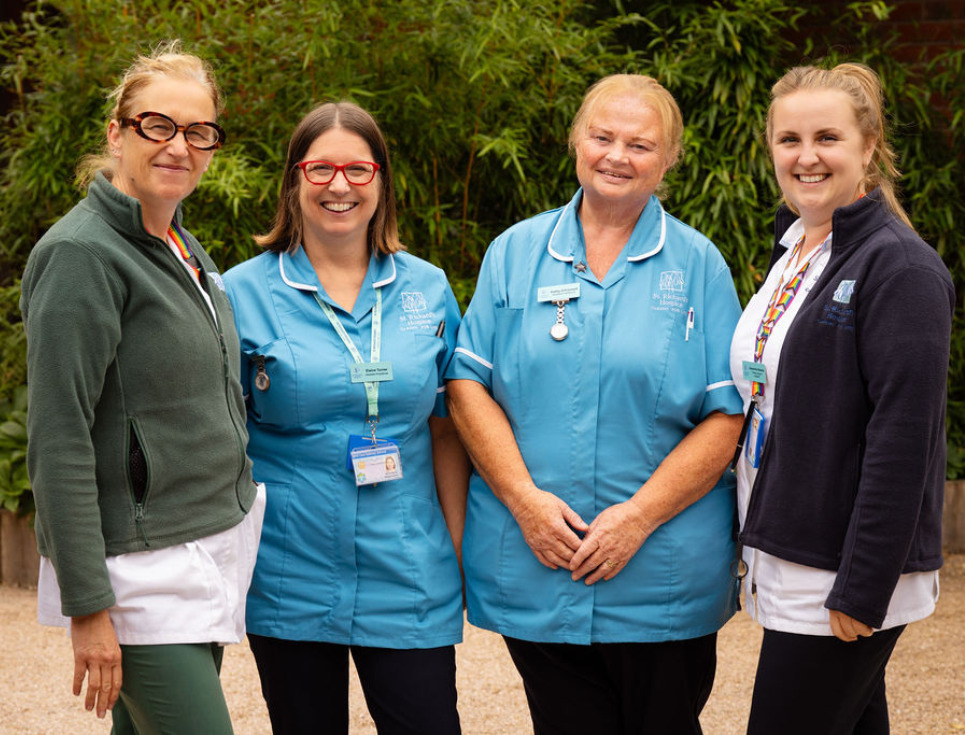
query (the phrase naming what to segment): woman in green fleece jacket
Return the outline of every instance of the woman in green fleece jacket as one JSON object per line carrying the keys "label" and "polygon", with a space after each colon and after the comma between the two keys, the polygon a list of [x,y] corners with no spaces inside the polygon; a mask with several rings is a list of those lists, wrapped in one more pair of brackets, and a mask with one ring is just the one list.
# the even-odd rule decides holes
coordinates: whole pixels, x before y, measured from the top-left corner
{"label": "woman in green fleece jacket", "polygon": [[42,623],[69,625],[74,649],[74,695],[79,695],[87,678],[86,707],[102,717],[113,708],[114,733],[232,733],[219,677],[223,643],[239,641],[244,633],[244,602],[257,548],[264,502],[263,491],[254,486],[246,453],[245,411],[238,376],[239,346],[223,285],[211,259],[182,224],[180,202],[191,193],[226,137],[216,121],[222,98],[208,66],[173,43],[136,60],[112,95],[116,103],[108,123],[105,153],[82,164],[92,180],[86,197],[48,231],[32,251],[23,279],[21,304],[28,340],[28,466],[37,506],[36,529],[42,557],[37,610]]}

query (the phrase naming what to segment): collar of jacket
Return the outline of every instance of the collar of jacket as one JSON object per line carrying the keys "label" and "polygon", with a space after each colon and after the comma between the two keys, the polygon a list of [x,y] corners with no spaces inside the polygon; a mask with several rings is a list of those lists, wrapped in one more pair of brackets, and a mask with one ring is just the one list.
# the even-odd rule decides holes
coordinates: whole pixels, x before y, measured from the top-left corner
{"label": "collar of jacket", "polygon": [[[887,224],[893,217],[886,204],[880,188],[876,188],[849,205],[835,209],[832,218],[832,231],[834,235],[834,244],[831,257],[840,257],[857,247],[874,232]],[[786,248],[781,244],[781,238],[787,230],[799,217],[784,203],[777,211],[775,216],[774,245],[769,268],[781,258]]]}
{"label": "collar of jacket", "polygon": [[[96,174],[88,189],[87,197],[98,206],[100,214],[106,218],[111,226],[123,232],[128,237],[135,241],[142,240],[156,244],[158,239],[146,231],[143,222],[141,202],[135,198],[123,193],[111,184],[102,171]],[[180,203],[175,211],[174,220],[180,225],[182,221],[182,211]]]}

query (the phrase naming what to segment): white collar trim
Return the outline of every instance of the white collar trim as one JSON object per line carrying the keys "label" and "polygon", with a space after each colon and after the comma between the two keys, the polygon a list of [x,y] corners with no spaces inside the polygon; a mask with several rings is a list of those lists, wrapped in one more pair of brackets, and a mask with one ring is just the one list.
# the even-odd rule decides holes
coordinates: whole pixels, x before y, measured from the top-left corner
{"label": "white collar trim", "polygon": [[[284,283],[293,288],[311,292],[318,292],[317,286],[298,282],[289,278],[285,272],[284,263],[285,257],[289,254],[286,252],[281,252],[279,259],[279,273]],[[391,274],[385,278],[372,284],[374,288],[379,288],[393,282],[397,278],[397,273],[394,256],[391,252],[388,256],[392,269]]]}
{"label": "white collar trim", "polygon": [[[667,216],[665,211],[659,201],[655,199],[653,201],[660,209],[660,233],[657,244],[650,250],[639,255],[626,257],[629,262],[638,262],[654,255],[662,250],[665,242],[667,225],[666,220]],[[574,259],[573,255],[564,255],[558,252],[554,249],[553,245],[557,232],[565,218],[572,204],[572,199],[564,208],[559,217],[548,240],[547,250],[552,257],[560,261],[565,262],[572,263]]]}

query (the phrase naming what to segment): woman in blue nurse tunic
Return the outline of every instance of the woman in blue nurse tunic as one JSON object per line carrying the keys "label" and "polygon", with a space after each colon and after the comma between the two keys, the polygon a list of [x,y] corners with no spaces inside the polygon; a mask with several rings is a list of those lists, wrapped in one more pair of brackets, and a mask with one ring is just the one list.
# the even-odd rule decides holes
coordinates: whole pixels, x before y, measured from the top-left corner
{"label": "woman in blue nurse tunic", "polygon": [[247,627],[274,733],[348,732],[348,653],[352,654],[370,711],[380,733],[454,734],[460,731],[456,702],[454,646],[462,636],[462,587],[458,559],[468,478],[468,460],[445,410],[442,374],[453,348],[460,313],[443,271],[403,251],[398,238],[392,178],[386,143],[374,119],[355,104],[342,102],[320,105],[301,121],[292,136],[273,229],[258,240],[268,251],[231,270],[224,278],[240,335],[253,473],[268,487],[265,526],[248,601]]}
{"label": "woman in blue nurse tunic", "polygon": [[680,153],[683,124],[673,97],[653,79],[640,75],[615,75],[599,81],[587,94],[570,130],[580,188],[568,205],[515,225],[496,239],[487,252],[447,375],[450,410],[478,473],[471,476],[464,545],[469,620],[474,624],[501,633],[523,679],[536,734],[701,733],[698,716],[712,688],[716,662],[716,632],[736,610],[736,586],[729,569],[734,557],[734,482],[724,471],[740,430],[741,403],[730,376],[727,351],[740,309],[729,270],[711,241],[666,213],[654,192]]}

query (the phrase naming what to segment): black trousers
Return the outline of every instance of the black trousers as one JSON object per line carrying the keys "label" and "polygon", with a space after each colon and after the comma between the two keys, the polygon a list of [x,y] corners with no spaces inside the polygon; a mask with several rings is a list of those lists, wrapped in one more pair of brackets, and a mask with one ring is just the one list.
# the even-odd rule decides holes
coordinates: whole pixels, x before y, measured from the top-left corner
{"label": "black trousers", "polygon": [[380,735],[457,735],[461,732],[457,706],[454,646],[426,649],[390,649],[277,639],[249,634],[249,644],[254,654],[274,735],[347,734],[349,730],[348,683],[348,655],[351,651],[369,711]]}
{"label": "black trousers", "polygon": [[536,735],[701,735],[699,715],[711,692],[716,668],[716,633],[695,639],[656,643],[628,643],[577,645],[550,643],[536,643],[505,637],[506,644],[523,681]]}
{"label": "black trousers", "polygon": [[885,669],[904,626],[900,626],[848,643],[831,636],[812,636],[765,630],[756,677],[747,735],[816,735],[887,735],[890,731],[885,686]]}

